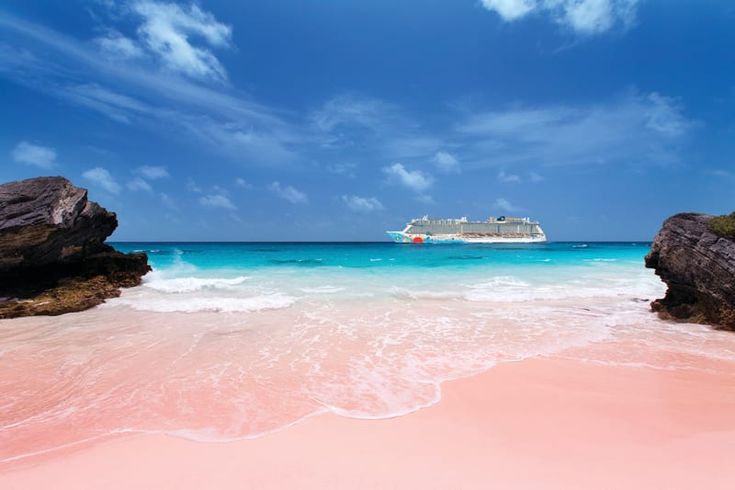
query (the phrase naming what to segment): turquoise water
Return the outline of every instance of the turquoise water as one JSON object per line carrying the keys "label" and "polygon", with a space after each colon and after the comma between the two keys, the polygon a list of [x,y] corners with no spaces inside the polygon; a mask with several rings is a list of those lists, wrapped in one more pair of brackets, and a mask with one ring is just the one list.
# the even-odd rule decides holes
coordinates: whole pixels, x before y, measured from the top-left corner
{"label": "turquoise water", "polygon": [[296,306],[348,308],[359,301],[396,301],[399,309],[401,301],[426,299],[482,303],[571,298],[625,296],[647,300],[661,283],[642,263],[649,248],[649,243],[599,243],[565,242],[541,244],[462,244],[422,245],[381,243],[115,243],[116,248],[126,252],[139,251],[148,253],[153,272],[145,277],[142,289],[128,292],[117,302],[139,310],[163,312],[189,312],[204,311],[247,312]]}
{"label": "turquoise water", "polygon": [[127,242],[111,244],[123,252],[141,251],[146,252],[154,269],[164,270],[179,265],[183,261],[200,269],[299,268],[321,268],[328,267],[374,269],[381,270],[395,268],[469,268],[502,266],[539,267],[581,265],[597,262],[611,261],[642,266],[644,257],[650,248],[650,243],[632,243],[564,242],[541,244],[516,244],[512,245],[488,244],[407,245],[382,242],[374,243],[196,243]]}

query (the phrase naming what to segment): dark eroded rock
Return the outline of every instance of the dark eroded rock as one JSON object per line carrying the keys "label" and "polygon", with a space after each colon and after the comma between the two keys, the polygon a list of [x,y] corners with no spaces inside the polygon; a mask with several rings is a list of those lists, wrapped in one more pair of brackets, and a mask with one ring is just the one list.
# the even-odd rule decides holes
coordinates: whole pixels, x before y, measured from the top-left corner
{"label": "dark eroded rock", "polygon": [[116,215],[87,199],[87,190],[76,187],[63,177],[40,177],[0,185],[0,318],[42,314],[55,315],[89,308],[120,294],[119,288],[139,285],[142,276],[150,270],[146,254],[121,254],[103,242],[117,227]]}
{"label": "dark eroded rock", "polygon": [[713,324],[723,328],[735,330],[735,238],[719,236],[713,233],[708,225],[712,217],[700,214],[685,213],[673,216],[665,221],[653,244],[650,252],[646,258],[646,267],[653,268],[668,287],[665,297],[652,302],[652,309],[662,317]]}

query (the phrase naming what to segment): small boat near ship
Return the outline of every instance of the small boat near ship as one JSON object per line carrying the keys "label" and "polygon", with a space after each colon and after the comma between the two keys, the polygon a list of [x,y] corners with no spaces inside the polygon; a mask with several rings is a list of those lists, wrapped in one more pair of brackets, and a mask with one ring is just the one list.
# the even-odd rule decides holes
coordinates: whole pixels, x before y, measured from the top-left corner
{"label": "small boat near ship", "polygon": [[529,218],[508,217],[504,216],[497,217],[491,217],[484,221],[471,221],[464,217],[457,219],[432,219],[424,215],[424,217],[410,221],[402,231],[390,231],[386,232],[395,243],[541,243],[546,241],[546,236],[538,221],[534,221]]}

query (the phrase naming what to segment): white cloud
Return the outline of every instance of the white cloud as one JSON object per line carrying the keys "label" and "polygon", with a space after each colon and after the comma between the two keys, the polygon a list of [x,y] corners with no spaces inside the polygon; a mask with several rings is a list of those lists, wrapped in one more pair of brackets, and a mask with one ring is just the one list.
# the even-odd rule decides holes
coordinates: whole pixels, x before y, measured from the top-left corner
{"label": "white cloud", "polygon": [[162,204],[169,209],[174,210],[178,209],[176,202],[172,197],[165,193],[160,193],[159,197],[160,197]]}
{"label": "white cloud", "polygon": [[682,109],[677,100],[672,98],[663,96],[655,92],[653,92],[646,97],[648,103],[645,115],[647,128],[669,137],[677,137],[682,135],[688,131],[694,124],[685,117],[682,113]]}
{"label": "white cloud", "polygon": [[15,161],[21,163],[35,166],[47,169],[53,167],[56,159],[56,151],[52,148],[32,144],[25,141],[22,141],[16,145],[11,154]]}
{"label": "white cloud", "polygon": [[338,149],[343,152],[347,149],[356,158],[362,150],[369,149],[373,159],[378,152],[380,158],[391,161],[420,159],[425,160],[432,157],[442,146],[442,140],[430,132],[422,129],[421,122],[408,117],[400,107],[382,100],[351,94],[343,94],[330,99],[318,110],[311,114],[312,125],[323,149],[330,150]]}
{"label": "white cloud", "polygon": [[240,188],[245,189],[252,189],[253,186],[248,182],[244,179],[239,177],[235,179],[235,185]]}
{"label": "white cloud", "polygon": [[507,199],[503,198],[498,198],[494,203],[494,208],[498,209],[505,212],[516,212],[522,210],[510,203]]}
{"label": "white cloud", "polygon": [[604,164],[650,164],[665,165],[677,162],[679,148],[696,123],[687,118],[675,100],[656,94],[645,95],[630,93],[611,101],[595,105],[519,107],[499,111],[470,113],[455,129],[467,146],[463,150],[466,166],[557,165]]}
{"label": "white cloud", "polygon": [[542,181],[546,179],[541,175],[535,172],[529,172],[529,178],[532,182],[537,183]]}
{"label": "white cloud", "polygon": [[86,171],[82,175],[82,177],[94,185],[112,194],[119,194],[121,187],[115,180],[107,169],[100,167],[96,167]]}
{"label": "white cloud", "polygon": [[199,185],[191,178],[187,178],[186,188],[187,190],[194,193],[201,194],[203,191]]}
{"label": "white cloud", "polygon": [[392,180],[399,182],[402,185],[418,193],[420,193],[430,188],[433,183],[433,179],[430,174],[426,174],[418,170],[409,171],[400,163],[395,163],[395,164],[382,168],[383,172]]}
{"label": "white cloud", "polygon": [[277,181],[272,183],[269,187],[270,190],[283,199],[295,204],[304,204],[308,202],[308,196],[303,192],[289,185],[283,186]]}
{"label": "white cloud", "polygon": [[211,47],[228,47],[231,42],[231,27],[220,22],[210,13],[203,10],[195,4],[185,7],[172,3],[166,3],[149,0],[141,0],[132,4],[132,11],[142,17],[143,21],[138,30],[142,43],[163,61],[169,69],[191,76],[225,81],[227,77],[224,67],[208,48],[192,45],[193,38],[202,40]]}
{"label": "white cloud", "polygon": [[500,171],[498,174],[498,180],[503,183],[520,183],[522,179],[519,175],[513,174],[509,174],[504,171]]}
{"label": "white cloud", "polygon": [[133,40],[120,34],[119,32],[112,30],[105,36],[96,38],[95,42],[106,56],[113,60],[125,60],[142,58],[144,53],[140,46]]}
{"label": "white cloud", "polygon": [[141,191],[152,192],[152,188],[150,184],[140,177],[136,177],[127,183],[128,188],[133,191]]}
{"label": "white cloud", "polygon": [[205,207],[226,209],[227,210],[234,211],[238,209],[227,196],[223,194],[215,194],[217,193],[203,196],[199,199],[199,203]]}
{"label": "white cloud", "polygon": [[[98,47],[6,13],[0,14],[0,30],[16,35],[19,47],[0,44],[0,75],[45,96],[51,95],[98,112],[120,123],[135,124],[148,130],[169,135],[174,131],[181,133],[189,146],[202,142],[215,151],[237,161],[247,160],[263,166],[306,159],[290,147],[314,142],[313,128],[305,127],[302,120],[286,112],[261,104],[241,93],[218,85],[204,84],[179,76],[171,76],[155,66],[159,56],[149,50],[142,28],[154,20],[137,13],[132,6],[152,6],[156,10],[182,12],[197,20],[215,20],[196,6],[137,0],[129,0],[96,7],[109,9],[108,18],[127,28],[130,20],[140,26],[134,39],[146,54],[144,63],[132,63],[101,56]],[[204,35],[189,31],[185,36],[186,42],[198,47],[208,47],[207,39],[217,42],[230,39],[214,27]]]}
{"label": "white cloud", "polygon": [[140,175],[146,179],[151,180],[156,180],[164,178],[169,177],[169,174],[165,166],[146,166],[148,165],[139,167],[135,171],[135,173]]}
{"label": "white cloud", "polygon": [[618,25],[627,28],[635,22],[639,0],[482,0],[483,6],[487,9],[495,12],[504,20],[508,22],[518,20],[531,14],[545,14],[550,16],[555,22],[568,27],[580,34],[597,34],[605,32]]}
{"label": "white cloud", "polygon": [[342,199],[350,210],[357,212],[365,212],[378,211],[384,209],[382,204],[376,197],[362,197],[354,195],[343,195]]}
{"label": "white cloud", "polygon": [[453,155],[447,152],[439,151],[434,156],[434,162],[437,168],[442,171],[448,173],[459,172],[459,162],[457,158]]}
{"label": "white cloud", "polygon": [[509,21],[517,19],[524,16],[537,8],[537,0],[482,0],[483,6],[489,10],[495,10],[504,20]]}
{"label": "white cloud", "polygon": [[418,195],[416,196],[416,200],[424,204],[435,204],[436,202],[433,198],[432,196],[423,194],[424,195]]}
{"label": "white cloud", "polygon": [[356,176],[355,171],[357,168],[357,164],[349,162],[347,163],[335,163],[327,166],[326,169],[329,172],[338,175],[342,175],[350,178],[354,178]]}
{"label": "white cloud", "polygon": [[716,169],[714,170],[708,171],[707,174],[708,174],[719,179],[721,178],[730,179],[735,179],[735,173],[726,170],[720,169]]}
{"label": "white cloud", "polygon": [[126,124],[130,124],[131,118],[136,115],[152,115],[150,108],[134,98],[114,92],[94,83],[80,85],[76,84],[66,86],[61,89],[56,88],[52,90],[62,97],[94,110],[118,122]]}
{"label": "white cloud", "polygon": [[312,114],[311,119],[318,129],[325,131],[331,131],[340,126],[359,126],[378,130],[392,108],[380,100],[357,96],[352,94],[344,94],[335,97],[326,102],[322,108]]}

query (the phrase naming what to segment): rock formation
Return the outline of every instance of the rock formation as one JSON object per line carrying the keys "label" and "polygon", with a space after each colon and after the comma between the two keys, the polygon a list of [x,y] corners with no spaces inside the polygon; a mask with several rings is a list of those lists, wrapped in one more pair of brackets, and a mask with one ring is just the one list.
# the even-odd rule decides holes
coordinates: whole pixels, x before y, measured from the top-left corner
{"label": "rock formation", "polygon": [[87,199],[87,191],[76,187],[63,177],[40,177],[0,185],[0,318],[36,315],[54,315],[87,309],[121,293],[119,288],[138,285],[143,275],[150,270],[146,254],[121,254],[103,242],[117,227],[117,216]]}
{"label": "rock formation", "polygon": [[717,235],[710,228],[709,223],[712,217],[700,214],[683,213],[673,216],[665,221],[653,244],[650,252],[645,259],[646,267],[653,268],[668,287],[665,297],[652,303],[652,309],[664,318],[670,318],[717,325],[722,328],[735,330],[735,238]]}

